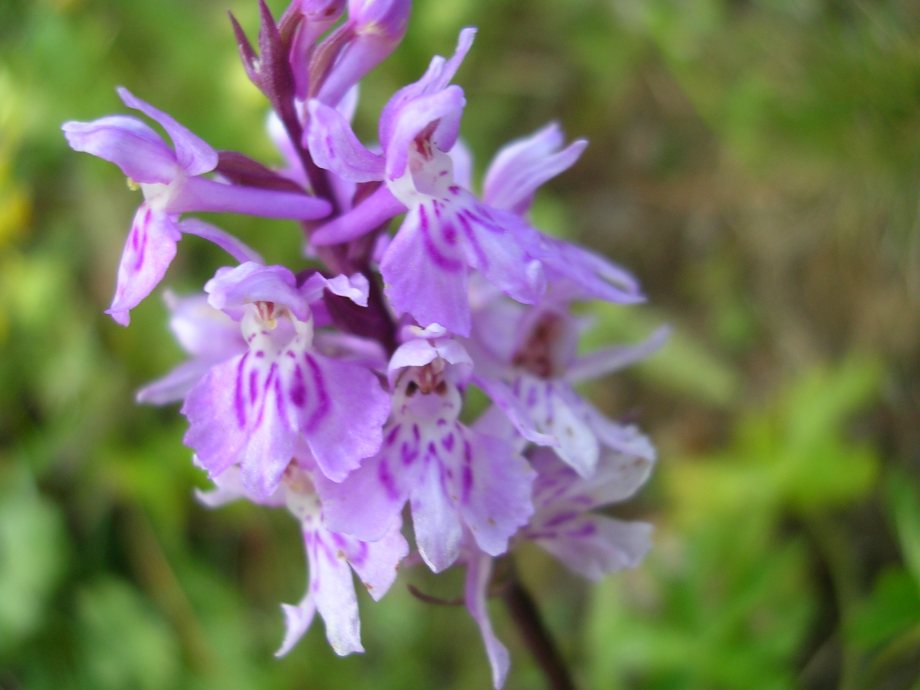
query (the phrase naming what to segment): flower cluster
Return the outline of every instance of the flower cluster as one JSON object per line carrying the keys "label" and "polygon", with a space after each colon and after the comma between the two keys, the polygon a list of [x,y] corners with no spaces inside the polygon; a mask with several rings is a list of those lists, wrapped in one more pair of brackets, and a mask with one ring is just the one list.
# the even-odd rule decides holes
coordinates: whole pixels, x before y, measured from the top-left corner
{"label": "flower cluster", "polygon": [[[476,30],[464,29],[450,58],[435,57],[419,80],[395,92],[381,112],[377,144],[365,145],[350,127],[360,81],[398,45],[407,28],[409,0],[295,0],[277,22],[262,1],[257,53],[236,21],[234,27],[245,70],[273,107],[269,129],[287,163],[273,170],[238,152],[216,150],[169,116],[120,88],[121,100],[161,126],[170,142],[140,118],[117,115],[62,126],[71,146],[116,164],[144,195],[126,242],[109,313],[121,325],[163,278],[183,235],[195,235],[221,247],[234,260],[204,285],[204,295],[167,296],[172,329],[189,356],[185,363],[139,392],[138,400],[159,404],[180,401],[189,425],[184,441],[216,487],[199,498],[210,507],[237,499],[286,508],[301,524],[309,570],[307,590],[299,604],[283,606],[287,630],[278,655],[288,653],[319,612],[332,648],[341,655],[362,651],[353,570],[375,601],[393,585],[400,562],[422,562],[435,573],[462,564],[467,572],[466,605],[481,630],[497,687],[504,683],[509,655],[492,630],[485,605],[494,561],[525,541],[533,541],[574,571],[592,579],[637,564],[649,547],[649,525],[616,520],[595,510],[629,497],[646,479],[655,458],[654,447],[636,427],[611,420],[578,394],[576,383],[625,367],[661,346],[663,330],[637,345],[579,354],[578,341],[585,323],[573,315],[572,304],[593,298],[628,305],[644,299],[630,274],[596,254],[539,232],[528,217],[537,188],[575,163],[587,142],[568,143],[555,123],[502,149],[488,168],[479,195],[472,188],[470,155],[458,137],[466,99],[454,78],[473,42]],[[293,268],[267,264],[239,239],[189,214],[217,211],[296,220],[305,237],[304,257],[292,257]],[[464,406],[470,387],[481,389],[491,405],[476,418]],[[414,545],[404,537],[404,519],[411,522]]]}

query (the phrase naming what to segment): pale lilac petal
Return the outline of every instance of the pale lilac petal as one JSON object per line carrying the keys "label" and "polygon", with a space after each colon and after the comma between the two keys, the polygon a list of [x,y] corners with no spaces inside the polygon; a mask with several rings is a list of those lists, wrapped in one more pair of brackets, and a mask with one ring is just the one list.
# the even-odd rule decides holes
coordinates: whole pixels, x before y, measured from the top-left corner
{"label": "pale lilac petal", "polygon": [[209,241],[221,248],[241,263],[246,262],[264,263],[264,260],[259,253],[234,236],[213,225],[198,219],[191,218],[180,221],[178,225],[182,233],[198,236]]}
{"label": "pale lilac petal", "polygon": [[344,243],[358,238],[376,229],[396,216],[406,211],[406,206],[396,198],[386,186],[382,186],[352,210],[321,226],[310,235],[310,243],[316,246],[320,246]]}
{"label": "pale lilac petal", "polygon": [[409,554],[409,547],[400,530],[401,525],[398,519],[382,539],[372,542],[367,542],[354,539],[347,540],[345,550],[349,563],[374,601],[379,601],[396,579],[399,563]]}
{"label": "pale lilac petal", "polygon": [[189,421],[189,427],[182,442],[195,451],[198,462],[214,479],[236,462],[247,440],[247,427],[246,404],[238,385],[243,375],[246,354],[214,366],[191,390],[186,398],[181,411]]}
{"label": "pale lilac petal", "polygon": [[425,73],[418,81],[403,88],[396,92],[383,109],[380,121],[379,140],[386,145],[391,139],[402,109],[410,102],[423,96],[432,94],[445,88],[450,82],[462,63],[475,37],[476,29],[468,27],[461,30],[454,55],[448,60],[439,55],[434,57]]}
{"label": "pale lilac petal", "polygon": [[309,628],[316,613],[316,604],[314,598],[308,593],[298,606],[286,604],[280,605],[285,619],[285,635],[281,645],[275,653],[275,657],[279,658],[288,654]]}
{"label": "pale lilac petal", "polygon": [[[350,472],[358,467],[362,459],[372,456],[380,449],[383,437],[382,428],[390,413],[390,399],[372,372],[354,364],[324,357],[316,353],[305,357],[297,365],[311,396],[315,398],[315,404],[296,405],[300,399],[296,387],[288,391],[292,411],[322,473],[332,481],[342,481]],[[297,385],[297,375],[288,379],[290,385]]]}
{"label": "pale lilac petal", "polygon": [[449,149],[449,155],[453,163],[454,183],[465,189],[471,189],[473,185],[473,153],[462,139],[458,138],[453,146]]}
{"label": "pale lilac petal", "polygon": [[[417,447],[410,446],[408,437],[399,436],[400,428],[388,429],[384,448],[377,456],[367,459],[340,483],[332,482],[320,476],[316,476],[316,488],[322,499],[324,521],[331,530],[351,535],[365,541],[376,541],[382,538],[397,518],[409,495],[410,488],[414,483],[419,462],[412,465],[411,458],[419,456]],[[401,453],[410,460],[404,464]]]}
{"label": "pale lilac petal", "polygon": [[321,531],[316,533],[304,532],[311,574],[310,593],[325,624],[327,638],[334,651],[341,656],[364,651],[360,639],[360,625],[357,600],[351,570],[348,565],[344,551],[336,545],[327,532]]}
{"label": "pale lilac petal", "polygon": [[202,504],[209,508],[216,508],[246,497],[247,495],[242,483],[242,477],[238,468],[231,467],[221,475],[219,483],[215,482],[215,487],[209,490],[195,490],[195,497]]}
{"label": "pale lilac petal", "polygon": [[662,326],[655,331],[644,341],[635,345],[605,348],[577,358],[568,368],[565,375],[566,379],[573,382],[595,379],[623,369],[650,356],[659,350],[665,343],[670,335],[670,327]]}
{"label": "pale lilac petal", "polygon": [[465,239],[464,248],[467,264],[480,272],[490,282],[516,301],[527,304],[535,304],[545,291],[546,281],[541,263],[530,257],[526,237],[522,237],[518,231],[519,222],[513,217],[494,213],[470,199],[467,208],[456,214],[456,222]]}
{"label": "pale lilac petal", "polygon": [[625,425],[609,419],[595,407],[586,401],[576,396],[573,391],[571,404],[580,406],[579,414],[590,426],[602,444],[627,456],[637,456],[654,461],[657,455],[656,451],[649,438],[640,432],[638,428],[633,425]]}
{"label": "pale lilac petal", "polygon": [[211,307],[208,303],[207,295],[199,294],[179,297],[169,290],[165,290],[163,295],[166,305],[170,312],[169,326],[180,345],[185,351],[194,357],[217,363],[243,353],[246,345],[240,331],[239,325],[222,312]]}
{"label": "pale lilac petal", "polygon": [[564,140],[561,130],[555,122],[529,136],[508,144],[499,151],[486,173],[484,184],[483,199],[489,205],[519,214],[525,213],[530,207],[536,189],[550,179],[566,170],[574,164],[588,144],[585,140],[577,140],[564,149],[558,151]]}
{"label": "pale lilac petal", "polygon": [[243,485],[255,496],[261,498],[271,495],[278,487],[282,476],[293,458],[297,439],[286,418],[286,392],[278,363],[267,365],[250,357],[245,370],[246,376],[240,384],[250,396],[248,441],[241,454],[239,461],[243,474]]}
{"label": "pale lilac petal", "polygon": [[393,354],[388,365],[388,377],[392,386],[402,369],[410,367],[422,367],[439,358],[453,366],[452,372],[454,380],[460,379],[465,382],[472,370],[472,361],[463,346],[455,340],[449,338],[429,339],[421,336],[407,341],[401,345]]}
{"label": "pale lilac petal", "polygon": [[558,559],[565,566],[589,579],[598,580],[609,573],[636,566],[650,549],[652,528],[650,524],[639,522],[627,522],[599,515],[580,515],[569,520],[540,528],[536,534],[529,536],[539,545]]}
{"label": "pale lilac petal", "polygon": [[429,451],[426,455],[423,466],[410,498],[410,505],[417,545],[420,555],[433,572],[441,572],[452,564],[458,557],[463,532],[457,509],[450,497],[450,489],[456,486],[458,478],[448,476],[448,470],[438,459],[436,453]]}
{"label": "pale lilac petal", "polygon": [[117,91],[123,102],[129,107],[139,110],[162,126],[171,138],[175,147],[178,164],[188,175],[194,176],[209,172],[217,166],[218,160],[218,154],[213,148],[170,116],[131,94],[125,87],[119,87]]}
{"label": "pale lilac petal", "polygon": [[479,548],[489,555],[497,556],[507,551],[509,539],[526,523],[534,511],[531,494],[535,473],[523,457],[515,453],[511,445],[498,438],[472,433],[468,436],[470,445],[459,473],[459,509]]}
{"label": "pale lilac petal", "polygon": [[591,297],[622,304],[632,304],[642,302],[645,298],[636,280],[629,272],[598,255],[574,244],[548,237],[532,229],[528,243],[529,253],[542,263],[549,279],[568,284],[574,293],[573,297]]}
{"label": "pale lilac petal", "polygon": [[206,283],[205,290],[208,294],[208,302],[214,308],[225,312],[235,319],[240,319],[244,305],[259,302],[269,302],[288,308],[300,321],[306,321],[309,317],[309,306],[297,287],[294,275],[286,268],[277,265],[266,266],[253,262],[247,262],[233,268],[224,267],[218,270],[214,277]]}
{"label": "pale lilac petal", "polygon": [[478,387],[482,389],[495,405],[486,414],[491,416],[499,410],[503,413],[518,432],[526,439],[538,445],[556,445],[556,440],[553,435],[541,432],[534,421],[526,405],[519,399],[508,385],[498,380],[475,377],[474,381]]}
{"label": "pale lilac petal", "polygon": [[310,124],[305,136],[305,145],[309,148],[311,156],[319,167],[331,171],[336,175],[352,182],[368,182],[384,179],[384,160],[382,156],[372,153],[358,140],[344,116],[338,111],[314,99],[309,102]]}
{"label": "pale lilac petal", "polygon": [[312,303],[322,298],[323,291],[327,290],[333,294],[347,298],[360,306],[366,306],[369,295],[369,283],[366,277],[360,273],[353,274],[352,276],[338,275],[331,278],[327,278],[321,274],[315,273],[306,280],[300,289],[303,296],[308,303]]}
{"label": "pale lilac petal", "polygon": [[326,200],[298,193],[263,189],[223,183],[198,177],[191,177],[185,180],[180,191],[169,201],[169,210],[174,213],[197,212],[224,212],[245,214],[271,218],[310,220],[322,218],[330,213],[331,205]]}
{"label": "pale lilac petal", "polygon": [[136,118],[124,116],[108,116],[89,122],[70,121],[63,124],[62,129],[69,144],[75,150],[89,153],[117,165],[128,178],[140,183],[154,183],[167,184],[177,175],[178,167],[174,153],[154,130]]}
{"label": "pale lilac petal", "polygon": [[145,203],[137,211],[121,257],[114,300],[107,311],[117,323],[127,326],[130,320],[129,311],[140,303],[160,283],[176,253],[176,245],[181,235],[174,218],[153,210]]}
{"label": "pale lilac petal", "polygon": [[459,125],[466,102],[462,89],[454,84],[429,96],[420,97],[409,102],[400,110],[389,139],[385,142],[386,162],[386,177],[391,180],[399,179],[405,173],[410,151],[416,137],[432,123],[437,123],[435,130],[432,134],[432,140],[441,151],[447,151],[455,144],[459,129]]}
{"label": "pale lilac petal", "polygon": [[464,336],[470,332],[470,315],[467,297],[467,269],[464,257],[456,236],[445,232],[433,222],[431,205],[420,205],[409,212],[402,226],[384,254],[381,266],[387,296],[397,314],[408,313],[423,326],[437,322],[453,333]]}
{"label": "pale lilac petal", "polygon": [[493,686],[497,690],[503,686],[510,666],[509,650],[496,638],[488,613],[487,604],[487,593],[492,571],[492,558],[480,553],[468,557],[465,591],[466,606],[479,628],[491,667]]}
{"label": "pale lilac petal", "polygon": [[207,372],[214,362],[194,359],[180,364],[164,376],[144,386],[136,392],[135,398],[138,403],[161,405],[182,401],[191,389]]}

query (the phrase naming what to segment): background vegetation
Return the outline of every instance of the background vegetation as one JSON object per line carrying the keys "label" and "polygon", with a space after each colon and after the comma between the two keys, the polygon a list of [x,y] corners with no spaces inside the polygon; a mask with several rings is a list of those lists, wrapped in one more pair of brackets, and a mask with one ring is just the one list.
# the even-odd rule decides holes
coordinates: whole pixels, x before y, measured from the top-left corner
{"label": "background vegetation", "polygon": [[[920,5],[910,0],[527,0],[417,0],[407,40],[366,87],[358,125],[370,134],[378,108],[394,88],[417,77],[432,54],[449,52],[461,25],[480,26],[476,47],[458,77],[470,100],[464,130],[481,170],[500,144],[554,119],[593,142],[579,165],[544,191],[536,211],[542,226],[578,239],[634,269],[647,287],[651,305],[640,309],[598,308],[594,342],[636,338],[664,320],[676,329],[669,347],[645,366],[591,386],[591,393],[611,414],[638,416],[659,444],[661,459],[651,486],[620,512],[656,523],[656,549],[640,569],[591,586],[534,552],[522,553],[521,567],[584,688],[661,690],[920,689]],[[282,634],[278,601],[295,601],[302,592],[304,568],[296,526],[284,515],[241,505],[210,513],[193,502],[191,488],[205,485],[181,443],[183,420],[175,410],[133,406],[133,390],[179,361],[157,298],[138,309],[130,330],[120,329],[105,316],[121,246],[137,199],[114,167],[67,150],[59,124],[121,111],[113,86],[124,83],[217,145],[271,158],[262,125],[266,107],[238,67],[225,9],[255,28],[255,3],[247,1],[2,0],[0,21],[0,689],[486,688],[489,670],[474,626],[462,609],[431,607],[407,594],[406,581],[441,596],[455,596],[461,583],[407,572],[384,603],[364,606],[365,656],[336,659],[317,628],[282,662],[270,657]],[[192,237],[167,280],[177,291],[198,289],[222,258]],[[218,219],[279,259],[297,252],[297,234],[283,224]],[[540,676],[497,603],[497,630],[513,651],[510,689],[541,687]]]}

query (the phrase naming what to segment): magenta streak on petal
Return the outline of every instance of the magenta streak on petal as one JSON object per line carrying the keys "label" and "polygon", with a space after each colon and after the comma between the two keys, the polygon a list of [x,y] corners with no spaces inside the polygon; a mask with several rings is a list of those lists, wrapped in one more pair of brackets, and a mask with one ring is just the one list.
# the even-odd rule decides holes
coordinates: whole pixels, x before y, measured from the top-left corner
{"label": "magenta streak on petal", "polygon": [[551,540],[559,538],[559,533],[555,531],[551,530],[545,530],[543,531],[527,531],[527,538],[534,540],[538,540],[542,539]]}
{"label": "magenta streak on petal", "polygon": [[400,496],[393,477],[389,470],[386,458],[382,457],[378,469],[378,477],[389,498],[394,501],[398,500]]}
{"label": "magenta streak on petal", "polygon": [[581,513],[573,511],[560,513],[543,523],[543,527],[556,527],[566,522],[568,522],[578,517]]}
{"label": "magenta streak on petal", "polygon": [[354,553],[349,556],[348,561],[354,566],[359,567],[365,563],[368,553],[368,546],[366,542],[358,541],[357,543],[357,547]]}
{"label": "magenta streak on petal", "polygon": [[418,456],[418,451],[417,446],[404,441],[400,447],[401,456],[403,465],[407,466],[413,463]]}
{"label": "magenta streak on petal", "polygon": [[476,255],[479,269],[484,271],[488,266],[489,262],[487,256],[478,240],[466,214],[463,213],[459,215],[459,220],[469,243]]}
{"label": "magenta streak on petal", "polygon": [[467,464],[463,466],[462,475],[462,486],[461,501],[465,504],[467,504],[471,495],[473,486],[473,474],[471,465]]}
{"label": "magenta streak on petal", "polygon": [[250,353],[246,352],[240,360],[237,368],[235,390],[234,403],[237,421],[239,428],[245,428],[246,424],[246,415],[243,388],[243,373],[246,361]]}
{"label": "magenta streak on petal", "polygon": [[401,425],[397,424],[390,430],[385,439],[383,443],[387,446],[392,446],[401,429]]}
{"label": "magenta streak on petal", "polygon": [[303,428],[304,432],[309,432],[315,429],[317,425],[327,413],[330,403],[328,393],[326,389],[321,370],[315,360],[306,353],[304,358],[310,370],[317,401],[316,408],[307,420]]}
{"label": "magenta streak on petal", "polygon": [[472,449],[470,443],[465,439],[463,445],[464,455],[464,459],[466,463],[472,463]]}
{"label": "magenta streak on petal", "polygon": [[412,431],[413,437],[417,444],[420,440],[420,430],[418,425],[413,423],[412,427]]}
{"label": "magenta streak on petal", "polygon": [[434,442],[430,441],[427,446],[427,451],[428,455],[433,456],[437,456],[437,450]]}
{"label": "magenta streak on petal", "polygon": [[258,367],[253,367],[249,373],[249,392],[250,404],[255,404],[258,397]]}
{"label": "magenta streak on petal", "polygon": [[451,272],[456,272],[462,270],[465,266],[459,261],[443,255],[435,244],[431,236],[431,229],[426,210],[424,205],[418,207],[420,222],[420,230],[422,237],[425,250],[436,265],[443,270]]}
{"label": "magenta streak on petal", "polygon": [[453,447],[455,442],[455,438],[453,433],[449,433],[449,434],[442,438],[441,442],[443,447],[449,452],[451,451]]}
{"label": "magenta streak on petal", "polygon": [[281,419],[285,419],[285,409],[286,405],[285,398],[282,388],[281,375],[275,377],[274,383],[276,407],[278,413]]}
{"label": "magenta streak on petal", "polygon": [[592,522],[587,522],[576,530],[571,530],[564,533],[564,537],[581,538],[592,536],[597,533],[596,525]]}
{"label": "magenta streak on petal", "polygon": [[147,207],[143,220],[138,226],[140,231],[139,233],[132,232],[132,246],[136,254],[134,270],[139,270],[143,264],[148,242],[149,225],[151,221],[151,210]]}
{"label": "magenta streak on petal", "polygon": [[264,386],[265,396],[261,402],[255,422],[255,426],[260,426],[263,420],[266,407],[268,403],[268,392],[272,389],[277,372],[277,363],[272,363],[263,385]]}
{"label": "magenta streak on petal", "polygon": [[295,379],[290,391],[290,397],[291,401],[296,407],[300,408],[304,407],[306,400],[306,389],[302,369],[299,367],[294,367],[294,379]]}

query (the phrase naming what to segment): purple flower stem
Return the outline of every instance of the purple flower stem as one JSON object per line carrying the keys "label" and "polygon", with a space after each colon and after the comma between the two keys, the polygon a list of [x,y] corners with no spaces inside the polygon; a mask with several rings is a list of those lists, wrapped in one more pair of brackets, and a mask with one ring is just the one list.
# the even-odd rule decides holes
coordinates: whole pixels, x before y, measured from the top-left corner
{"label": "purple flower stem", "polygon": [[502,597],[511,617],[518,629],[522,639],[544,673],[549,686],[553,690],[577,690],[574,682],[556,645],[543,622],[535,602],[530,593],[526,590],[512,567],[502,593]]}

